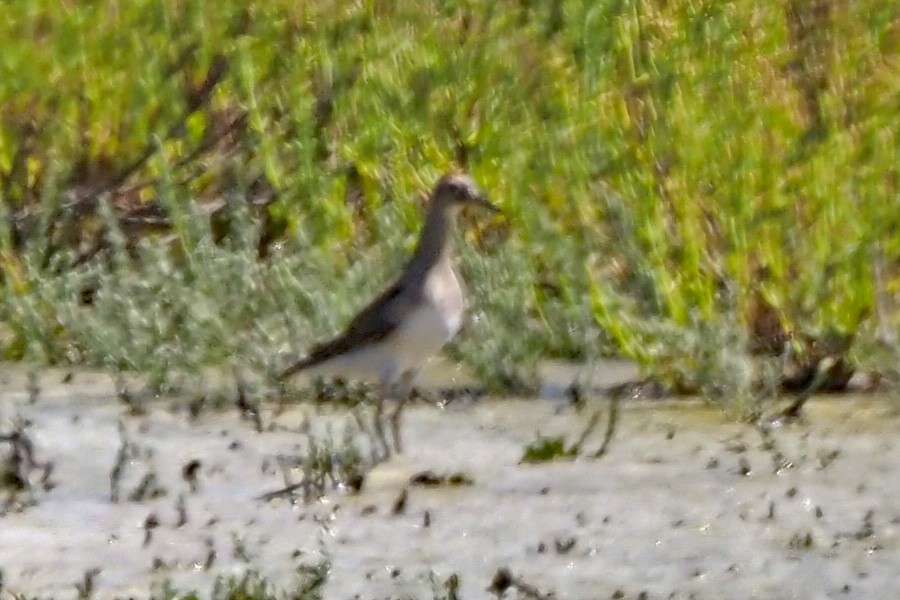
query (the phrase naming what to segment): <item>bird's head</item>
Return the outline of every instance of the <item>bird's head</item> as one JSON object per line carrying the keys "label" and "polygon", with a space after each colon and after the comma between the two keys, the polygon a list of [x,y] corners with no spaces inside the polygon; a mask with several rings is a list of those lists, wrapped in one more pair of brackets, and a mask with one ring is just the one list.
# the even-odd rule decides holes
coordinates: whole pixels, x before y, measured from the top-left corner
{"label": "bird's head", "polygon": [[441,177],[437,183],[433,192],[433,202],[442,207],[458,210],[468,205],[474,205],[489,209],[494,212],[499,212],[498,208],[488,200],[484,192],[477,186],[472,178],[466,174],[449,174]]}

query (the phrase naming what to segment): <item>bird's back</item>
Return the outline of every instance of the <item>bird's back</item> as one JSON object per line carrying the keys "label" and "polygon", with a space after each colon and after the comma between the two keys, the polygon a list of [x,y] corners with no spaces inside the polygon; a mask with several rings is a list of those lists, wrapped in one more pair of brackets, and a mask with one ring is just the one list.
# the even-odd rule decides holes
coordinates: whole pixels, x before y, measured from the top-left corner
{"label": "bird's back", "polygon": [[341,334],[312,348],[306,357],[295,363],[281,373],[279,378],[284,379],[301,371],[317,367],[337,357],[347,354],[353,350],[380,343],[394,331],[400,324],[404,315],[415,302],[420,292],[413,288],[401,285],[402,280],[398,280],[360,311]]}

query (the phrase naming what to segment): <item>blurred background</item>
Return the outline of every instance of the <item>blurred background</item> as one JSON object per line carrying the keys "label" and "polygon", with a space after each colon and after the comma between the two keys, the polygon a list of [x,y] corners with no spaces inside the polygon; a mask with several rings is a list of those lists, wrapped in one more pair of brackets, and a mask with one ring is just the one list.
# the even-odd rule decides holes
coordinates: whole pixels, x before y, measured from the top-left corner
{"label": "blurred background", "polygon": [[897,4],[878,0],[761,2],[574,1],[430,2],[337,1],[191,2],[156,0],[69,2],[4,2],[0,24],[0,351],[6,360],[85,365],[145,374],[156,388],[223,364],[269,373],[312,340],[333,332],[399,268],[415,240],[425,195],[440,173],[469,170],[505,213],[489,222],[468,222],[460,249],[475,316],[449,351],[494,392],[527,393],[536,390],[538,361],[553,358],[584,363],[605,355],[632,358],[665,391],[699,394],[738,412],[779,391],[898,384],[900,316],[900,16]]}

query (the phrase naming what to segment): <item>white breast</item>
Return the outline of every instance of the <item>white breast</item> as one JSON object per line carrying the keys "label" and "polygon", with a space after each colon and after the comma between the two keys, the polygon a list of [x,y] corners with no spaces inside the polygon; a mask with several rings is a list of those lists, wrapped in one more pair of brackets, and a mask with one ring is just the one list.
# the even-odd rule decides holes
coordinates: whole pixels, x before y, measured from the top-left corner
{"label": "white breast", "polygon": [[459,277],[448,261],[435,267],[429,275],[424,291],[428,306],[439,313],[446,337],[445,342],[452,338],[460,329],[465,308],[462,285]]}
{"label": "white breast", "polygon": [[386,377],[392,378],[406,371],[418,368],[435,355],[460,329],[465,308],[461,281],[447,261],[435,266],[428,275],[423,288],[422,301],[409,314],[405,315],[399,327],[382,341],[339,356],[314,369],[318,374],[347,376],[375,380]]}
{"label": "white breast", "polygon": [[462,289],[459,278],[448,263],[436,266],[428,276],[424,289],[424,302],[411,312],[395,334],[391,336],[389,343],[399,360],[401,370],[417,367],[436,354],[460,329],[465,308]]}

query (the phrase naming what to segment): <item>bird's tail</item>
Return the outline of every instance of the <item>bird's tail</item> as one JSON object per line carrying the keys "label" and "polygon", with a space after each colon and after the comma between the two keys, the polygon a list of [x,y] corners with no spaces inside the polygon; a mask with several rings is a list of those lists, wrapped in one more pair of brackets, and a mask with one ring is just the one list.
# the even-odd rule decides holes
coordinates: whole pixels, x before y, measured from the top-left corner
{"label": "bird's tail", "polygon": [[329,360],[332,356],[324,352],[318,351],[318,348],[314,348],[312,352],[307,356],[297,361],[279,373],[277,380],[282,381],[300,372],[313,367],[318,367]]}
{"label": "bird's tail", "polygon": [[311,365],[309,358],[303,358],[285,369],[278,374],[277,379],[281,381],[285,380],[296,374]]}
{"label": "bird's tail", "polygon": [[278,376],[278,380],[283,380],[299,372],[312,367],[316,367],[325,363],[336,356],[347,350],[346,338],[338,338],[327,343],[318,345],[312,348],[307,356],[299,360],[281,372]]}

